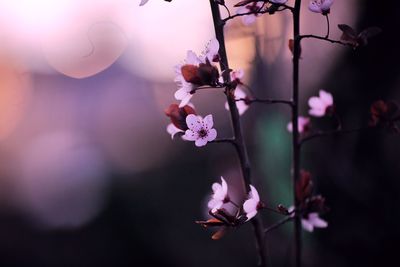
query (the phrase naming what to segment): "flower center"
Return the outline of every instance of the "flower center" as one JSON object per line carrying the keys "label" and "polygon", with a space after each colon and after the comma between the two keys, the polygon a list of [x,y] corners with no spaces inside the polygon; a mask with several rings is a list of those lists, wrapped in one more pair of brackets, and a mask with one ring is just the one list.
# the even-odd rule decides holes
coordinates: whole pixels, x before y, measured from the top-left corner
{"label": "flower center", "polygon": [[205,129],[201,129],[198,133],[200,138],[202,138],[206,136],[207,136],[207,131]]}

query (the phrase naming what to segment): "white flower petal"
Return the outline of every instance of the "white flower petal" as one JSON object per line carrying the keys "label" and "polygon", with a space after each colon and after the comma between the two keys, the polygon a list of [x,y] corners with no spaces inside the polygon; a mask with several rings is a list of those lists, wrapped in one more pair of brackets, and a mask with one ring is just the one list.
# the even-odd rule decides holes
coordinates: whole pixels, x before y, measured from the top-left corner
{"label": "white flower petal", "polygon": [[222,207],[223,203],[221,200],[213,199],[211,199],[208,203],[208,208],[213,210],[218,209]]}
{"label": "white flower petal", "polygon": [[194,132],[196,132],[196,136],[198,136],[198,132],[202,129],[202,122],[201,117],[197,116],[193,114],[189,114],[186,118],[186,123],[188,127],[188,128]]}
{"label": "white flower petal", "polygon": [[311,1],[313,2],[310,2],[308,7],[310,11],[317,13],[322,13],[322,11],[320,7],[317,3],[316,1]]}
{"label": "white flower petal", "polygon": [[329,93],[323,90],[320,90],[319,93],[320,98],[323,103],[325,104],[325,108],[330,106],[333,105],[333,98],[332,94]]}
{"label": "white flower petal", "polygon": [[186,130],[185,135],[183,137],[185,140],[190,141],[196,141],[198,138],[198,133],[193,131],[189,129],[190,130]]}
{"label": "white flower petal", "polygon": [[325,114],[325,109],[310,109],[309,111],[309,115],[316,117],[323,117]]}
{"label": "white flower petal", "polygon": [[312,108],[316,108],[320,109],[324,108],[325,105],[324,104],[319,97],[314,97],[316,96],[312,97],[308,100],[309,107],[310,106]]}
{"label": "white flower petal", "polygon": [[176,134],[180,132],[185,132],[175,126],[174,124],[170,123],[169,125],[168,123],[167,129],[166,129],[169,134],[171,135],[171,139],[173,139],[175,135]]}
{"label": "white flower petal", "polygon": [[193,65],[197,65],[201,62],[197,55],[193,51],[189,50],[188,52],[187,50],[186,60],[186,64]]}
{"label": "white flower petal", "polygon": [[304,219],[301,220],[302,226],[305,230],[309,232],[313,232],[314,228],[314,227],[308,220]]}
{"label": "white flower petal", "polygon": [[199,147],[205,146],[207,143],[207,139],[205,138],[200,138],[196,140],[195,143],[196,146]]}
{"label": "white flower petal", "polygon": [[213,116],[210,114],[211,115],[207,115],[203,120],[203,125],[206,130],[209,129],[211,129],[213,126]]}
{"label": "white flower petal", "polygon": [[256,217],[257,211],[254,211],[246,214],[247,220],[245,221],[248,221],[254,217],[255,215]]}
{"label": "white flower petal", "polygon": [[212,188],[212,189],[214,193],[219,191],[223,189],[222,188],[221,184],[217,183],[213,183]]}
{"label": "white flower petal", "polygon": [[258,202],[260,201],[260,198],[258,192],[254,186],[250,185],[251,193],[251,197]]}
{"label": "white flower petal", "polygon": [[224,178],[221,176],[221,181],[222,189],[221,187],[223,194],[225,195],[224,199],[225,198],[228,192],[228,186]]}
{"label": "white flower petal", "polygon": [[322,228],[326,228],[328,225],[328,223],[324,220],[319,217],[318,213],[311,213],[310,212],[308,221],[315,227]]}
{"label": "white flower petal", "polygon": [[287,126],[287,130],[290,132],[293,132],[293,126],[292,122],[289,122]]}
{"label": "white flower petal", "polygon": [[334,0],[322,0],[321,6],[320,7],[322,11],[328,11],[331,7],[333,4]]}
{"label": "white flower petal", "polygon": [[182,108],[188,104],[193,96],[193,95],[189,93],[190,94],[188,94],[182,99],[180,105],[179,103],[179,108]]}
{"label": "white flower petal", "polygon": [[174,96],[176,100],[182,100],[189,94],[188,89],[187,87],[183,87],[179,89],[175,92]]}
{"label": "white flower petal", "polygon": [[211,129],[210,131],[209,129],[208,135],[207,133],[206,139],[209,143],[210,142],[216,139],[217,135],[217,131],[215,129]]}

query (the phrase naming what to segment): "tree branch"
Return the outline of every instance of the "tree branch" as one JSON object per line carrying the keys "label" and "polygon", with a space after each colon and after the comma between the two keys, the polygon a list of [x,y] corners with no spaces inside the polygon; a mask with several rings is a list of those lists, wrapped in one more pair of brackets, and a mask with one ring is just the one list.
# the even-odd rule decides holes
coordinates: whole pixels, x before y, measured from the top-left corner
{"label": "tree branch", "polygon": [[[244,140],[239,113],[236,105],[236,101],[227,93],[227,99],[229,107],[234,134],[235,146],[239,159],[243,177],[243,185],[246,192],[250,192],[250,184],[252,183],[250,174],[251,174],[250,164],[246,146]],[[224,22],[222,21],[218,4],[214,0],[210,0],[210,3],[214,26],[216,37],[220,45],[219,53],[220,57],[220,65],[223,75],[224,83],[228,84],[230,81],[229,66],[225,45],[224,30]],[[263,223],[261,216],[258,216],[252,220],[253,227],[259,258],[259,266],[264,267],[267,265],[267,260],[266,247],[264,242]]]}

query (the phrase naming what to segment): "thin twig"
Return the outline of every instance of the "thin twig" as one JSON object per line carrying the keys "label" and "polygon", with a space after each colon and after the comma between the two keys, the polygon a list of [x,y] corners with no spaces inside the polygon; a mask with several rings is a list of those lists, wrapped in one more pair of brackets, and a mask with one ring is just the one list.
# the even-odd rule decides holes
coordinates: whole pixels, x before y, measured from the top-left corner
{"label": "thin twig", "polygon": [[[234,19],[234,18],[249,15],[259,15],[263,14],[268,13],[271,11],[268,9],[262,10],[264,7],[265,3],[256,11],[251,11],[244,13],[238,13],[234,15],[231,15],[221,20],[221,21],[224,25],[227,21]],[[293,7],[286,5],[287,4],[283,4],[279,6],[281,6],[284,8],[280,9],[279,9],[274,12],[281,12],[285,10],[289,10],[293,12]]]}
{"label": "thin twig", "polygon": [[225,138],[223,139],[216,139],[212,141],[208,142],[211,143],[229,143],[235,145],[235,139],[233,138]]}
{"label": "thin twig", "polygon": [[338,40],[334,40],[326,37],[315,35],[309,34],[311,35],[299,35],[297,38],[301,40],[304,39],[316,39],[325,41],[336,44],[340,44],[346,46],[353,47],[353,45]]}
{"label": "thin twig", "polygon": [[329,38],[330,32],[330,26],[329,15],[327,14],[324,16],[326,17],[327,27],[327,33],[325,37],[327,39]]}
{"label": "thin twig", "polygon": [[272,104],[285,104],[291,106],[293,105],[293,102],[290,100],[271,99],[262,99],[254,98],[256,99],[239,98],[241,99],[236,99],[236,101],[243,101],[247,104],[257,103]]}
{"label": "thin twig", "polygon": [[307,136],[301,139],[300,144],[301,145],[302,145],[307,142],[318,138],[326,137],[336,135],[342,135],[360,132],[369,130],[376,129],[376,127],[359,127],[361,128],[347,129],[340,129],[329,131],[320,131]]}
{"label": "thin twig", "polygon": [[264,233],[267,234],[273,230],[274,230],[287,223],[288,222],[294,218],[290,216],[289,216],[285,218],[272,225],[264,230]]}

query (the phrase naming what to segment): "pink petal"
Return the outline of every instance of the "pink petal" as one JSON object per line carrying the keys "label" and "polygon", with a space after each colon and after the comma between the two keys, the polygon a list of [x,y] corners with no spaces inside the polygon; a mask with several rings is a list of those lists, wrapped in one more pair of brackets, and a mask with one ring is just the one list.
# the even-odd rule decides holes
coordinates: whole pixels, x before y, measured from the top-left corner
{"label": "pink petal", "polygon": [[218,191],[222,190],[222,188],[221,184],[217,183],[213,183],[212,188],[212,189],[214,193]]}
{"label": "pink petal", "polygon": [[195,65],[199,64],[200,63],[200,59],[198,57],[193,51],[189,50],[188,52],[187,50],[186,63],[186,64]]}
{"label": "pink petal", "polygon": [[224,178],[221,176],[222,191],[225,195],[225,197],[228,191],[228,186]]}
{"label": "pink petal", "polygon": [[182,99],[180,104],[179,105],[180,108],[182,108],[187,105],[190,101],[193,95],[189,93],[190,94],[188,94]]}
{"label": "pink petal", "polygon": [[207,135],[206,138],[207,141],[210,142],[216,139],[217,135],[217,131],[214,129],[210,129],[212,130],[209,130]]}
{"label": "pink petal", "polygon": [[181,87],[183,88],[178,89],[175,93],[174,95],[175,99],[180,100],[182,100],[188,93],[186,89],[187,88]]}
{"label": "pink petal", "polygon": [[314,228],[314,227],[308,220],[304,219],[301,220],[302,226],[305,230],[309,232],[313,232]]}
{"label": "pink petal", "polygon": [[325,220],[321,219],[317,213],[313,213],[309,214],[309,222],[314,225],[314,227],[322,228],[326,228],[328,225],[328,224]]}
{"label": "pink petal", "polygon": [[221,207],[223,204],[224,203],[220,200],[212,199],[208,202],[208,208],[211,209],[217,209],[221,208]]}
{"label": "pink petal", "polygon": [[251,196],[253,200],[254,199],[257,203],[261,200],[260,199],[258,192],[254,186],[250,185],[251,192]]}
{"label": "pink petal", "polygon": [[203,125],[205,129],[211,129],[213,126],[213,116],[211,115],[207,115],[203,120]]}
{"label": "pink petal", "polygon": [[323,117],[325,114],[326,109],[310,109],[309,111],[309,115],[316,117]]}
{"label": "pink petal", "polygon": [[322,13],[322,11],[319,5],[314,1],[310,2],[310,3],[308,7],[310,11],[317,13]]}
{"label": "pink petal", "polygon": [[176,134],[180,132],[184,132],[182,130],[178,128],[174,125],[171,122],[167,127],[167,129],[166,129],[169,134],[171,135],[171,139],[173,139],[175,135]]}
{"label": "pink petal", "polygon": [[256,217],[257,211],[254,211],[246,214],[247,220],[245,221],[248,221],[254,217],[255,215]]}
{"label": "pink petal", "polygon": [[322,2],[321,7],[320,7],[322,11],[328,11],[333,4],[334,0],[322,0]]}
{"label": "pink petal", "polygon": [[325,108],[329,107],[329,106],[333,105],[333,98],[332,94],[329,93],[323,90],[320,90],[319,93],[320,98],[323,102],[325,104]]}
{"label": "pink petal", "polygon": [[293,132],[293,126],[292,122],[289,122],[287,126],[287,130],[290,132]]}
{"label": "pink petal", "polygon": [[321,101],[321,99],[317,97],[311,97],[308,102],[309,106],[312,108],[322,109],[325,108],[325,105],[323,101]]}
{"label": "pink petal", "polygon": [[196,132],[196,136],[198,136],[197,132],[199,132],[202,128],[202,122],[201,117],[199,117],[193,114],[189,114],[186,118],[186,123],[189,129],[195,132]]}
{"label": "pink petal", "polygon": [[183,136],[185,140],[190,141],[196,141],[198,138],[198,133],[191,130],[186,130],[185,135]]}
{"label": "pink petal", "polygon": [[259,202],[254,200],[255,199],[249,199],[245,201],[243,205],[243,209],[245,212],[246,213],[250,213],[256,211],[257,211],[257,206]]}
{"label": "pink petal", "polygon": [[199,147],[205,146],[207,143],[207,139],[203,138],[200,138],[196,140],[195,143],[196,146]]}

